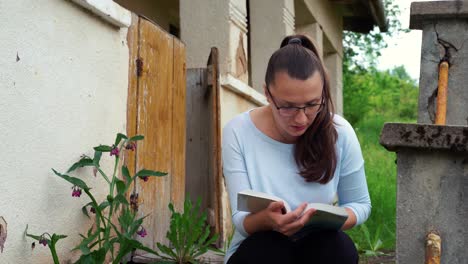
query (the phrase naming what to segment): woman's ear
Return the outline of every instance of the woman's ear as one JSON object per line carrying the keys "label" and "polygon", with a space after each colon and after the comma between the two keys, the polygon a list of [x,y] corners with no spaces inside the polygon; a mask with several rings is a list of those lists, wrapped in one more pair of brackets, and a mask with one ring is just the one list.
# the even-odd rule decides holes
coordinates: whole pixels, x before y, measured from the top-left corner
{"label": "woman's ear", "polygon": [[270,97],[266,87],[266,84],[263,84],[263,89],[265,97],[267,101],[267,102],[271,104],[270,99]]}

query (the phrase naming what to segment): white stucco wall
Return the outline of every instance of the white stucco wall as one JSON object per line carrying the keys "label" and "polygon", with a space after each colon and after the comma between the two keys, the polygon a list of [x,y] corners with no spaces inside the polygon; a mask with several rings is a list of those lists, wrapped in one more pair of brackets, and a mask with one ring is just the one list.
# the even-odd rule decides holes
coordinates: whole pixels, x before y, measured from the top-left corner
{"label": "white stucco wall", "polygon": [[217,47],[219,52],[220,66],[221,74],[225,74],[231,66],[232,62],[229,56],[229,0],[202,1],[184,0],[180,0],[180,17],[181,39],[186,45],[186,68],[205,68],[212,47]]}
{"label": "white stucco wall", "polygon": [[[44,232],[64,234],[70,236],[58,243],[59,257],[64,264],[71,256],[70,250],[79,242],[79,233],[90,227],[80,208],[89,201],[84,195],[80,198],[71,198],[71,185],[53,174],[51,167],[63,172],[84,153],[92,156],[92,147],[101,144],[112,144],[115,134],[126,130],[126,105],[128,80],[128,48],[126,42],[126,30],[111,25],[72,2],[63,0],[16,0],[12,1],[0,1],[0,127],[3,149],[0,154],[0,214],[8,223],[8,236],[3,253],[0,253],[0,263],[52,263],[49,250],[36,242],[36,249],[31,251],[31,239],[22,237],[27,223],[31,232],[37,234]],[[76,175],[86,180],[100,198],[108,191],[102,179],[93,177],[90,169],[83,169]],[[107,172],[111,169],[110,156],[103,155],[104,164]]]}

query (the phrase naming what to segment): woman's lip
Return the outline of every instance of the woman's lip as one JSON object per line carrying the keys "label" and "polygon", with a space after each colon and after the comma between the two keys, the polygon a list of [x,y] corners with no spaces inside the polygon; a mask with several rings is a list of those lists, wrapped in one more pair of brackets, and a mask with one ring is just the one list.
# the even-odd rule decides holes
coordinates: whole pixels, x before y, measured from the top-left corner
{"label": "woman's lip", "polygon": [[305,126],[292,126],[295,130],[299,131],[304,129],[307,127]]}

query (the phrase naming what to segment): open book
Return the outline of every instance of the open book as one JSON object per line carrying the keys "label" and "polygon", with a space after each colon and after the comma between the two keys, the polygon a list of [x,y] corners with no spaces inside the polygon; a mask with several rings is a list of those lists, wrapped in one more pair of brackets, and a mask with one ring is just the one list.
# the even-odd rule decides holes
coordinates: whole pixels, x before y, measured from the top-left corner
{"label": "open book", "polygon": [[[329,229],[336,230],[340,229],[348,218],[348,214],[344,208],[322,203],[309,203],[304,212],[311,208],[317,209],[315,213],[310,220],[302,230],[316,230]],[[290,205],[285,201],[278,197],[264,193],[251,190],[245,190],[238,193],[237,210],[255,213],[268,207],[271,202],[278,201],[282,201],[285,207],[283,213],[287,213],[292,211]]]}

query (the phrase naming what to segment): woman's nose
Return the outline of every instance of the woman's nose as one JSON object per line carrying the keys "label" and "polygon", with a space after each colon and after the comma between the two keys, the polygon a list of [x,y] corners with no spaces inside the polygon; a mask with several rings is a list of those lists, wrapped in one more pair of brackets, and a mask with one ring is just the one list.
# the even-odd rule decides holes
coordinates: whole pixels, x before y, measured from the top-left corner
{"label": "woman's nose", "polygon": [[303,124],[307,122],[308,120],[308,118],[306,114],[305,113],[305,109],[299,109],[294,118],[294,121],[299,124]]}

